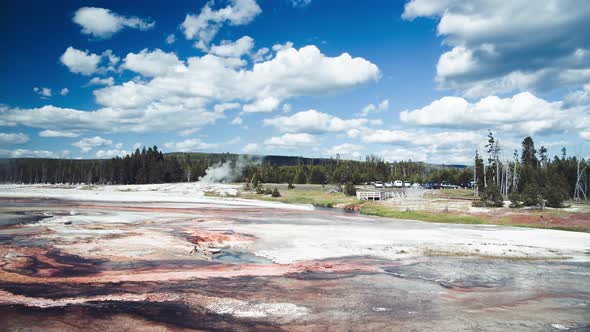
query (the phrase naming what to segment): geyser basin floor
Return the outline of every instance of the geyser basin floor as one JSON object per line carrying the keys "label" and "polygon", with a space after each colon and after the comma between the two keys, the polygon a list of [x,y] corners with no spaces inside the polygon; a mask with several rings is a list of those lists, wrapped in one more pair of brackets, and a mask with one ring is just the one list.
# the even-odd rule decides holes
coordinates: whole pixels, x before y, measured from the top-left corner
{"label": "geyser basin floor", "polygon": [[546,230],[474,225],[451,225],[364,217],[359,215],[312,210],[307,207],[206,198],[184,184],[183,185],[99,187],[92,191],[102,193],[97,200],[82,189],[20,186],[3,186],[0,200],[0,326],[5,330],[79,331],[132,330],[174,331],[187,330],[240,330],[275,331],[342,330],[549,331],[590,329],[590,234]]}

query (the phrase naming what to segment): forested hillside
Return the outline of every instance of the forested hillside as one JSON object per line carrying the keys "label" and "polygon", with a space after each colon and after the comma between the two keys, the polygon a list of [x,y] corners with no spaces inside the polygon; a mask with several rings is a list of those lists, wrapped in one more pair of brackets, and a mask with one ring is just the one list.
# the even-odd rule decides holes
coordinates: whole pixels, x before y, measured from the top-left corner
{"label": "forested hillside", "polygon": [[395,162],[391,163],[374,156],[367,157],[365,161],[354,161],[329,158],[309,158],[286,156],[247,156],[235,154],[185,153],[176,153],[164,154],[156,146],[141,150],[137,150],[132,154],[124,157],[100,160],[49,159],[31,158],[5,159],[0,162],[0,181],[14,183],[76,183],[113,184],[137,184],[194,181],[203,176],[209,166],[227,162],[235,163],[240,159],[241,176],[234,181],[249,181],[256,176],[261,182],[324,183],[342,183],[352,181],[356,183],[379,180],[388,181],[399,179],[417,182],[432,181],[447,181],[455,183],[469,182],[472,176],[470,171],[463,167],[451,167],[408,161]]}

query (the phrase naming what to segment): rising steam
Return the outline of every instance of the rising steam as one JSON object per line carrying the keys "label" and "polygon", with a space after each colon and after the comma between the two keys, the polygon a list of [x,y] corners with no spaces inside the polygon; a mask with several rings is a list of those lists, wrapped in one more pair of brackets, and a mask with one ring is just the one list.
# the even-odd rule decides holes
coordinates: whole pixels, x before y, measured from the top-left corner
{"label": "rising steam", "polygon": [[206,171],[205,175],[199,178],[197,182],[205,184],[235,182],[242,176],[244,170],[247,166],[259,164],[261,159],[254,159],[243,156],[239,156],[236,160],[229,160],[225,162],[209,166]]}

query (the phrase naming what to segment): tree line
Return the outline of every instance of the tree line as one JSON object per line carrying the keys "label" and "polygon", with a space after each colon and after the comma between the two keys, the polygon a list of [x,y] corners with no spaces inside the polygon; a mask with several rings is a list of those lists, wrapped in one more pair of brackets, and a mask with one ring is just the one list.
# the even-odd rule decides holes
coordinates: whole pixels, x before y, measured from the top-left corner
{"label": "tree line", "polygon": [[371,155],[366,157],[364,161],[344,160],[337,158],[324,159],[317,163],[303,161],[295,165],[278,165],[266,162],[246,167],[242,180],[246,182],[256,183],[260,182],[269,183],[314,184],[323,184],[327,183],[340,184],[350,183],[359,184],[374,181],[393,181],[398,180],[422,183],[427,182],[446,182],[460,184],[469,183],[472,179],[472,173],[467,167],[432,165],[420,162],[406,161],[388,162],[377,156]]}
{"label": "tree line", "polygon": [[[109,159],[91,159],[85,160],[69,159],[17,158],[0,160],[0,182],[34,184],[40,183],[57,184],[140,184],[178,182],[193,182],[204,176],[210,166],[231,162],[235,163],[242,155],[225,153],[221,154],[209,153],[177,153],[165,154],[155,146],[138,150],[126,156]],[[433,165],[411,161],[387,162],[376,156],[370,155],[363,161],[342,160],[338,158],[312,158],[277,156],[250,156],[239,177],[235,181],[250,182],[256,177],[256,182],[304,184],[344,183],[351,182],[355,184],[372,181],[389,181],[400,180],[420,183],[430,181],[440,182],[445,181],[459,184],[471,181],[471,173],[466,167]]]}
{"label": "tree line", "polygon": [[561,150],[561,156],[555,155],[552,159],[548,156],[546,147],[542,146],[537,150],[531,137],[524,138],[521,144],[521,151],[514,150],[511,159],[501,161],[502,146],[497,138],[490,131],[484,157],[477,150],[474,161],[473,175],[477,185],[475,194],[481,198],[475,205],[492,206],[502,206],[504,200],[510,200],[513,207],[526,206],[539,206],[562,207],[564,201],[571,198],[578,199],[587,199],[590,183],[585,171],[588,164],[587,160],[568,155],[565,146]]}
{"label": "tree line", "polygon": [[[173,182],[181,181],[184,173],[183,168],[194,167],[181,164],[181,160],[177,158],[171,158],[166,156],[155,146],[148,148],[138,149],[132,154],[127,155],[123,158],[117,157],[107,160],[46,159],[42,158],[27,158],[5,159],[0,165],[0,182],[33,184],[38,183],[67,184],[139,184]],[[207,166],[203,166],[203,173]]]}

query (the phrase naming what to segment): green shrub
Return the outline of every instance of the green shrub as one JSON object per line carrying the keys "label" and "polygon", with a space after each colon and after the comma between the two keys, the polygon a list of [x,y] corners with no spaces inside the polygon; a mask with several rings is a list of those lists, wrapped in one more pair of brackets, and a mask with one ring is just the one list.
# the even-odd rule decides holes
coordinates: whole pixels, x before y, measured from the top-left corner
{"label": "green shrub", "polygon": [[479,200],[475,200],[472,202],[472,206],[475,207],[485,207],[485,201],[484,203],[481,199]]}
{"label": "green shrub", "polygon": [[541,206],[543,201],[543,198],[541,194],[541,190],[538,186],[528,184],[530,185],[526,185],[522,193],[522,201],[525,206]]}
{"label": "green shrub", "polygon": [[271,192],[272,197],[280,197],[281,195],[277,188],[275,188],[272,192],[272,194]]}
{"label": "green shrub", "polygon": [[256,194],[264,194],[265,192],[264,188],[261,186],[257,186],[256,189]]}
{"label": "green shrub", "polygon": [[523,199],[522,195],[518,192],[516,191],[514,191],[509,194],[509,200],[511,201],[510,206],[512,208],[518,208],[522,206],[523,204]]}
{"label": "green shrub", "polygon": [[563,202],[567,199],[567,195],[563,193],[561,189],[559,188],[551,187],[547,187],[545,188],[544,189],[544,195],[543,195],[546,200],[546,205],[550,207],[556,208],[560,208],[563,207]]}
{"label": "green shrub", "polygon": [[289,182],[288,185],[288,187],[286,188],[290,189],[294,189],[295,187],[292,182]]}
{"label": "green shrub", "polygon": [[346,182],[344,186],[343,191],[346,196],[355,196],[356,194],[356,189],[355,185],[351,182]]}
{"label": "green shrub", "polygon": [[480,200],[481,206],[499,207],[503,207],[503,198],[499,189],[496,185],[492,184],[486,187],[482,192]]}

